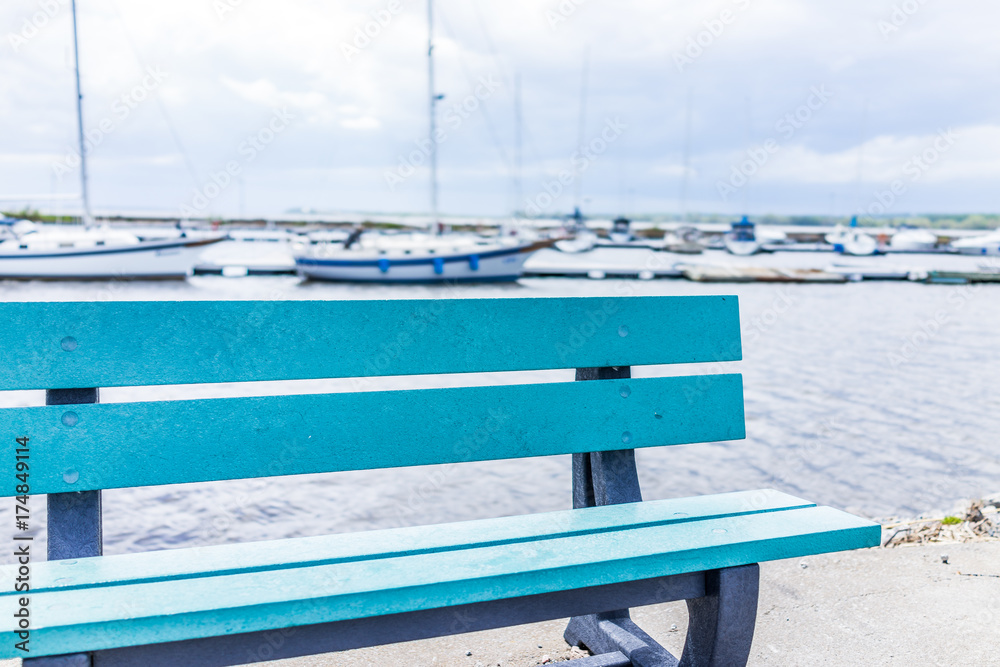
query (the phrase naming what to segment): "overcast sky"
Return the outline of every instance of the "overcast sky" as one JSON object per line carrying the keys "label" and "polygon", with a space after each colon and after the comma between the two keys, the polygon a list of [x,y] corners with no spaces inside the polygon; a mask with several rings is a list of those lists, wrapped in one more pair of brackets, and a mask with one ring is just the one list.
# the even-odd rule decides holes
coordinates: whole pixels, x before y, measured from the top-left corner
{"label": "overcast sky", "polygon": [[[669,213],[677,211],[848,214],[882,200],[888,213],[1000,211],[1000,85],[999,6],[993,1],[773,0],[672,1],[638,0],[437,0],[436,9],[439,139],[441,210],[453,214],[504,214],[518,207],[559,213],[571,211],[578,182],[586,212]],[[428,173],[419,144],[427,138],[426,0],[78,0],[85,127],[97,143],[90,156],[92,201],[97,210],[140,209],[266,215],[297,207],[329,211],[416,212],[428,210]],[[0,195],[77,192],[71,16],[68,0],[3,0],[0,16],[6,35],[0,49]],[[523,121],[521,200],[515,198],[515,78],[520,77]],[[578,158],[581,77],[586,52],[590,56],[583,137],[588,157]]]}

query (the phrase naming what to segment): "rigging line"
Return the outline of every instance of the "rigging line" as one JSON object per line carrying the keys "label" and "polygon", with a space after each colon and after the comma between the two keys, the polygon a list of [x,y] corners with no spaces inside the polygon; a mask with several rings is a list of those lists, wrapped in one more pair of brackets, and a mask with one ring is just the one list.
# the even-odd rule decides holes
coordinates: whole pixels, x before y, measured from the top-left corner
{"label": "rigging line", "polygon": [[483,33],[485,43],[503,80],[505,88],[510,89],[510,83],[508,74],[500,58],[490,33],[487,27],[477,2],[474,1],[470,3],[473,7],[480,28]]}
{"label": "rigging line", "polygon": [[[514,76],[515,114],[515,131],[513,155],[514,166],[511,172],[511,185],[513,193],[514,204],[511,210],[516,212],[523,208],[523,144],[526,137],[529,150],[536,163],[541,161],[532,135],[529,128],[524,123],[521,104],[521,81],[520,72],[515,72]],[[500,73],[505,86],[509,86],[508,74],[503,61],[499,54],[477,1],[473,0],[471,4],[488,50],[494,61],[494,65]]]}
{"label": "rigging line", "polygon": [[[178,133],[170,115],[155,88],[151,95],[156,103],[176,147],[180,153],[193,183],[196,188],[201,187],[202,181],[196,168]],[[145,60],[140,55],[130,35],[128,28],[115,0],[107,0],[114,12],[123,29],[123,35],[140,69],[143,70]]]}
{"label": "rigging line", "polygon": [[[512,173],[510,157],[504,149],[496,131],[496,128],[486,107],[486,100],[480,100],[479,108],[486,123],[489,134],[508,174]],[[458,42],[439,4],[437,8],[437,16],[449,36],[453,41]],[[476,83],[472,76],[464,59],[458,58],[459,62],[471,90],[475,89]]]}
{"label": "rigging line", "polygon": [[[480,10],[478,0],[473,0],[471,3],[481,30],[484,36],[484,40],[497,68],[501,73],[505,86],[509,91],[507,73],[498,52],[492,39],[491,34]],[[521,132],[527,140],[528,147],[533,157],[536,162],[541,161],[536,149],[536,144],[528,127],[524,125],[522,120]]]}

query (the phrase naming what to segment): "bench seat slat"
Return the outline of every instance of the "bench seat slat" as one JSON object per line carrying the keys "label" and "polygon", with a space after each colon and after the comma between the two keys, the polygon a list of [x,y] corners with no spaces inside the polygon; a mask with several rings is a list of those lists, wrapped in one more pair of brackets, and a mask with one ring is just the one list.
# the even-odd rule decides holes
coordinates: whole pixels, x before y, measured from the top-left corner
{"label": "bench seat slat", "polygon": [[[636,525],[617,525],[624,508],[612,506],[590,509],[592,515],[603,519],[606,530],[470,548],[450,548],[411,555],[152,582],[36,592],[32,595],[32,654],[46,655],[230,634],[363,617],[376,608],[383,615],[670,575],[877,545],[881,534],[878,525],[826,507],[793,507],[751,514],[700,517],[694,520]],[[14,657],[14,633],[0,632],[0,658]],[[8,592],[0,598],[0,613],[12,614],[17,595]],[[646,503],[672,517],[675,500]],[[82,561],[61,566],[69,578]],[[177,560],[192,556],[180,549],[172,553]]]}
{"label": "bench seat slat", "polygon": [[738,305],[736,296],[599,298],[601,297],[318,301],[237,301],[0,303],[0,390],[128,386],[500,371],[726,361],[741,359]]}
{"label": "bench seat slat", "polygon": [[[738,439],[745,437],[741,375],[719,375],[335,394],[279,396],[17,408],[3,410],[7,431],[31,437],[32,492],[41,494],[89,490],[526,457]],[[17,480],[11,475],[0,488],[5,496],[15,495]]]}
{"label": "bench seat slat", "polygon": [[[32,568],[32,590],[37,593],[50,590],[126,584],[327,564],[360,560],[395,557],[455,549],[465,549],[585,534],[610,529],[616,530],[816,506],[809,502],[771,489],[570,510],[452,523],[237,544],[187,548],[180,552],[172,549],[78,560],[68,573],[66,564],[37,562]],[[12,580],[15,575],[13,566],[0,567],[0,577],[9,572]]]}

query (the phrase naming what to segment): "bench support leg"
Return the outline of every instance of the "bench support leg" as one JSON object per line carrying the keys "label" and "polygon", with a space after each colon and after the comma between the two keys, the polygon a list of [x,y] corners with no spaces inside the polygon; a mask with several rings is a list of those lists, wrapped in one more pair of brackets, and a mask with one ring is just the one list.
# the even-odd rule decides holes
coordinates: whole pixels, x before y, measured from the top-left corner
{"label": "bench support leg", "polygon": [[[614,451],[573,454],[573,507],[578,508],[642,501],[633,449]],[[630,367],[584,368],[576,369],[576,381],[611,379],[627,379],[631,378]]]}
{"label": "bench support leg", "polygon": [[[637,667],[725,667],[745,665],[749,657],[756,618],[760,569],[754,564],[705,572],[705,597],[688,600],[689,626],[683,653],[679,661],[639,628],[630,618],[628,610],[572,618],[564,634],[566,641],[572,645],[585,646],[594,654],[622,653]],[[576,508],[642,501],[633,449],[607,452],[573,454],[573,504]],[[577,368],[576,381],[631,378],[630,367]]]}
{"label": "bench support leg", "polygon": [[585,647],[595,654],[619,652],[626,656],[634,667],[736,667],[746,665],[749,658],[755,625],[758,595],[759,567],[754,564],[705,572],[705,596],[688,600],[689,624],[684,650],[679,661],[642,630],[631,620],[627,610],[572,618],[563,636],[569,644]]}
{"label": "bench support leg", "polygon": [[[564,634],[566,641],[572,645],[583,645],[596,654],[622,653],[636,667],[674,667],[679,663],[674,657],[632,622],[627,609],[614,612],[572,618]],[[573,507],[577,508],[636,502],[642,501],[633,449],[573,454]],[[630,366],[619,367],[581,368],[576,370],[576,381],[612,379],[627,379],[631,377]]]}
{"label": "bench support leg", "polygon": [[689,615],[689,625],[684,649],[680,663],[681,667],[721,667],[733,665],[745,665],[749,657],[756,622],[759,582],[759,565],[754,564],[705,572],[706,597],[687,600]]}
{"label": "bench support leg", "polygon": [[92,661],[89,654],[79,653],[75,654],[24,659],[23,662],[23,667],[92,667]]}
{"label": "bench support leg", "polygon": [[[84,491],[52,494],[47,495],[47,557],[50,561],[102,555],[101,491]],[[97,403],[99,396],[97,388],[59,389],[46,391],[46,405],[67,405]],[[86,653],[24,659],[24,667],[92,667],[92,656]]]}
{"label": "bench support leg", "polygon": [[564,634],[564,638],[570,645],[583,646],[596,655],[622,653],[633,667],[678,667],[678,660],[662,647],[631,620],[626,610],[610,613],[576,617],[572,618]]}
{"label": "bench support leg", "polygon": [[[49,561],[84,557],[99,556],[102,551],[101,491],[84,491],[52,494],[47,495],[47,556]],[[47,390],[46,395],[46,405],[67,405],[98,403],[98,388],[82,389],[65,389]]]}

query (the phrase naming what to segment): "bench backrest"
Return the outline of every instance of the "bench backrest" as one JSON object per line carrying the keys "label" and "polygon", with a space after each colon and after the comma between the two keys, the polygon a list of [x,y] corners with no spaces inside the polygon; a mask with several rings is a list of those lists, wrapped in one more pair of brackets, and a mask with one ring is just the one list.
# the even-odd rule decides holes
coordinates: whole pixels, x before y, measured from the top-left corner
{"label": "bench backrest", "polygon": [[[740,360],[738,304],[735,296],[694,297],[528,298],[422,300],[0,303],[0,390],[89,388],[573,368],[595,368]],[[100,404],[52,405],[1,410],[6,433],[31,437],[31,493],[44,494],[151,485],[603,451],[744,438],[742,379],[734,373],[691,376],[477,387]],[[10,474],[0,489],[2,495],[16,495],[16,482]]]}

